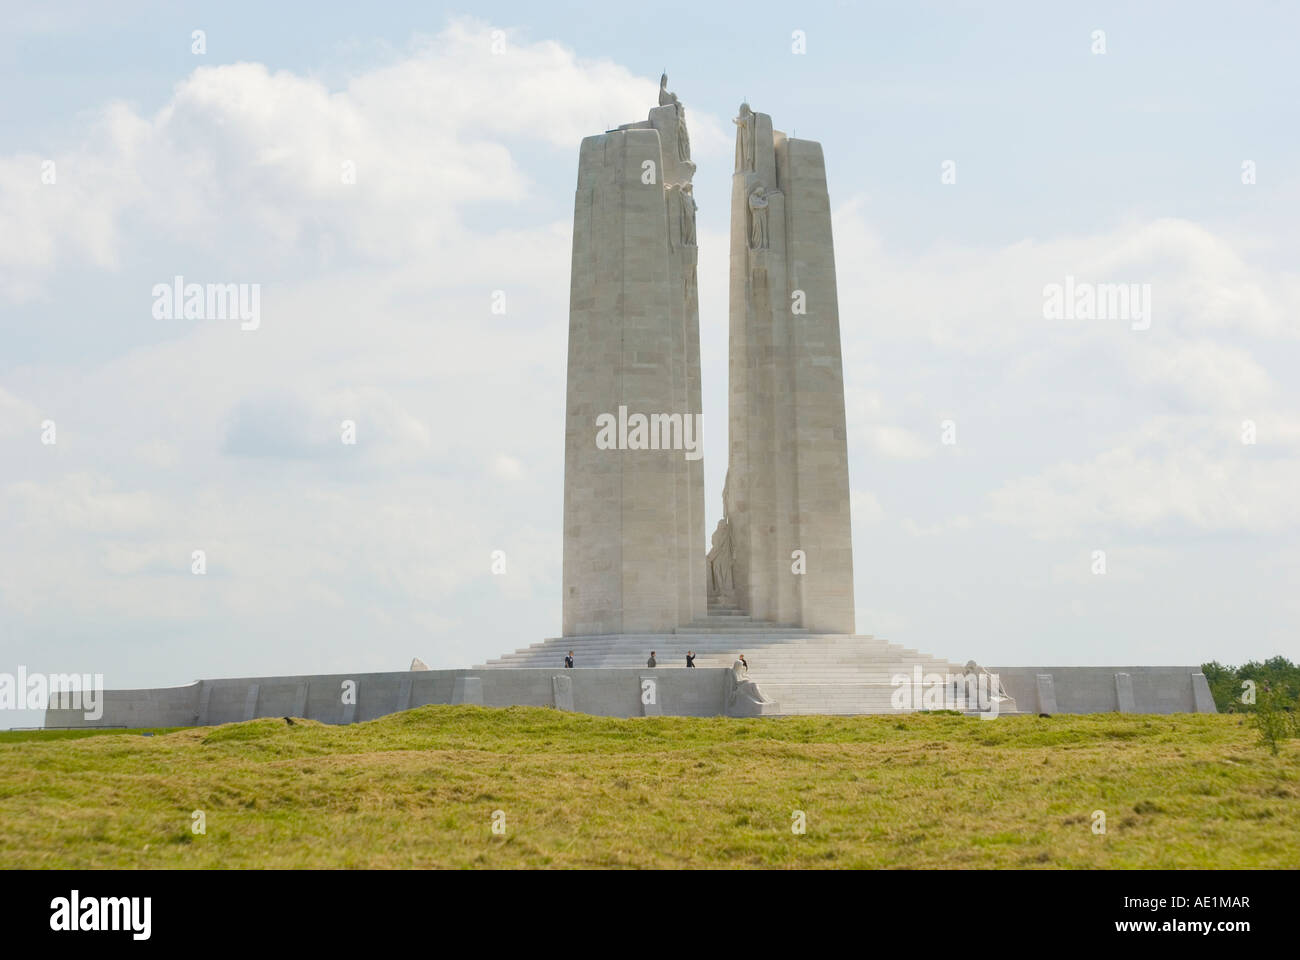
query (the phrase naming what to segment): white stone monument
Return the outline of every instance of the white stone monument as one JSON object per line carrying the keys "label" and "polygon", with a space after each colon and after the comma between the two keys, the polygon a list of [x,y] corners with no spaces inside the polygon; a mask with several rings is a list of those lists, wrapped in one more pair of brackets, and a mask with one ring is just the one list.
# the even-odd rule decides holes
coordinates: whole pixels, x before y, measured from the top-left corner
{"label": "white stone monument", "polygon": [[[730,313],[730,450],[724,516],[707,557],[704,552],[702,459],[684,456],[654,424],[656,418],[678,418],[689,437],[701,407],[695,204],[684,107],[663,76],[650,118],[582,141],[574,219],[566,425],[563,595],[563,636],[671,633],[708,615],[709,600],[764,621],[847,635],[854,631],[853,573],[843,385],[835,272],[825,171],[820,145],[773,132],[770,118],[742,104],[738,118],[732,205]],[[597,436],[600,421],[618,421],[618,442],[613,450]],[[648,418],[650,450],[633,421]]]}
{"label": "white stone monument", "polygon": [[[701,401],[693,178],[682,103],[666,91],[666,76],[661,83],[660,102],[646,120],[584,139],[580,151],[573,238],[566,420],[563,578],[563,635],[667,633],[706,614],[703,460],[689,456],[688,443],[698,444]],[[617,447],[598,444],[598,417],[617,419]],[[639,432],[637,417],[646,418],[649,426]]]}
{"label": "white stone monument", "polygon": [[[612,716],[682,715],[863,714],[952,707],[994,716],[1036,707],[1038,712],[1215,712],[1207,680],[1198,667],[965,667],[870,636],[856,636],[840,331],[826,174],[820,145],[773,131],[770,118],[742,104],[738,118],[731,214],[729,460],[722,519],[705,556],[702,463],[683,447],[701,407],[694,174],[683,106],[664,78],[650,119],[585,139],[581,145],[573,238],[565,450],[563,634],[465,671],[432,671],[417,657],[407,673],[225,679],[156,690],[108,691],[98,726],[201,725],[283,714],[345,724],[426,703],[545,705]],[[47,725],[85,725],[84,711],[51,705]],[[947,699],[948,692],[983,685],[988,702]],[[352,682],[362,699],[339,703],[340,682]],[[657,651],[653,677],[641,666],[649,650]],[[565,653],[575,651],[578,669],[566,669]]]}
{"label": "white stone monument", "polygon": [[[733,603],[752,617],[826,633],[852,634],[855,630],[852,553],[844,395],[835,268],[825,167],[820,144],[773,131],[770,117],[742,104],[737,119],[736,169],[733,175],[730,273],[729,466],[720,536],[730,557],[710,551],[710,588],[729,580],[730,594],[710,592],[710,600]],[[719,575],[729,559],[730,577]]]}

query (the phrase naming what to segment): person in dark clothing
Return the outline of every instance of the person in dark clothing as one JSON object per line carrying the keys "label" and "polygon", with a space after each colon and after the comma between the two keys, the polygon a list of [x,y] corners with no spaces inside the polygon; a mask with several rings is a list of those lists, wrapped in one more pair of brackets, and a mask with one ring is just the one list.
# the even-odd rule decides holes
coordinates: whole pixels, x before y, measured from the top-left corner
{"label": "person in dark clothing", "polygon": [[574,668],[574,657],[573,652],[571,649],[564,659],[564,668]]}
{"label": "person in dark clothing", "polygon": [[655,651],[652,651],[647,661],[647,668],[653,668],[657,666],[657,662],[656,658]]}
{"label": "person in dark clothing", "polygon": [[686,658],[686,666],[689,668],[694,668],[695,666],[694,662],[695,656],[694,651],[688,651]]}

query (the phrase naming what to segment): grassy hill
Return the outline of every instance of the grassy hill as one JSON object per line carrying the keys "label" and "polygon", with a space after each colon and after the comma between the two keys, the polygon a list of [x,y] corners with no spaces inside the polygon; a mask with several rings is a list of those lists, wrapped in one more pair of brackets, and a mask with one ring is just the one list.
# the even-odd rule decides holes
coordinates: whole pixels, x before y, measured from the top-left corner
{"label": "grassy hill", "polygon": [[[137,732],[74,736],[51,731],[0,736],[0,867],[23,867],[1294,867],[1300,860],[1300,741],[1288,741],[1274,758],[1239,715],[1005,717],[994,721],[943,714],[849,718],[804,717],[752,720],[675,718],[607,719],[542,709],[429,706],[350,727],[269,719],[144,736]],[[806,834],[791,832],[795,809],[806,814]],[[492,834],[493,811],[505,813],[505,835]],[[1092,832],[1095,810],[1106,812],[1106,834]],[[195,810],[204,812],[206,834],[191,832]]]}

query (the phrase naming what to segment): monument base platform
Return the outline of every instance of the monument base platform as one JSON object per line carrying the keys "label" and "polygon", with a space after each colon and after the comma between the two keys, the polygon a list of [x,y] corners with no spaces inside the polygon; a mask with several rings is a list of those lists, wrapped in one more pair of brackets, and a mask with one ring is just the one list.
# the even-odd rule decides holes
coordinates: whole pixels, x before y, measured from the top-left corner
{"label": "monument base platform", "polygon": [[[738,611],[722,615],[713,615],[667,634],[584,636],[551,638],[480,665],[483,670],[560,667],[572,649],[577,669],[642,668],[653,650],[660,670],[685,667],[686,654],[693,651],[696,668],[729,668],[742,653],[750,666],[746,676],[780,707],[775,712],[782,715],[814,714],[847,715],[908,712],[921,709],[969,709],[967,677],[996,675],[1001,687],[996,713],[1070,713],[1123,712],[1146,713],[1217,712],[1199,666],[979,667],[925,654],[870,635],[816,634],[801,628],[752,620]],[[977,708],[984,712],[989,705],[981,700]]]}
{"label": "monument base platform", "polygon": [[[1062,667],[973,667],[929,656],[871,636],[810,634],[794,628],[734,621],[723,626],[693,625],[673,634],[553,638],[472,669],[239,678],[196,681],[181,687],[102,691],[102,713],[91,720],[84,711],[52,708],[46,711],[46,728],[100,727],[135,728],[211,725],[287,715],[338,724],[362,721],[428,704],[471,704],[487,706],[546,706],[601,716],[753,716],[886,714],[941,709],[986,713],[1216,713],[1205,677],[1197,666]],[[996,676],[997,684],[974,696],[966,680]],[[732,669],[740,653],[749,663],[748,671]],[[575,669],[563,668],[564,655],[574,650]],[[685,667],[686,651],[695,651],[695,668]],[[653,649],[658,666],[644,665]]]}

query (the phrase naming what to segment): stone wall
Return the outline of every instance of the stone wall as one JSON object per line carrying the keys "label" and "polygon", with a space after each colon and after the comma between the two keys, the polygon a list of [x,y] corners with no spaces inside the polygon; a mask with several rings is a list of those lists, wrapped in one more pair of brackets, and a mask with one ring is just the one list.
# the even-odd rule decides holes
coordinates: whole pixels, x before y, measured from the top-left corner
{"label": "stone wall", "polygon": [[1192,712],[1217,712],[1206,680],[1199,666],[1118,666],[1114,667],[987,667],[989,672],[997,674],[1007,692],[1016,702],[1019,711],[1051,714],[1117,712],[1160,714]]}
{"label": "stone wall", "polygon": [[[182,687],[104,691],[104,711],[97,721],[87,721],[80,711],[49,709],[45,717],[46,727],[123,727],[130,728],[211,725],[275,716],[302,717],[328,723],[346,723],[367,720],[426,704],[476,704],[486,706],[550,706],[595,715],[623,717],[650,715],[715,716],[726,714],[736,683],[730,669],[551,669],[410,671],[378,673],[239,678],[197,681]],[[643,703],[643,683],[654,681],[654,703]],[[354,703],[344,703],[344,683],[355,683]]]}
{"label": "stone wall", "polygon": [[[747,698],[729,668],[573,669],[508,669],[425,671],[217,679],[171,688],[105,691],[102,717],[88,722],[79,711],[50,709],[45,716],[46,727],[163,727],[219,724],[273,716],[305,717],[327,723],[347,723],[371,719],[425,704],[477,704],[487,706],[545,706],[602,716],[629,717],[652,715],[711,716],[780,715],[780,702],[756,704]],[[992,667],[1020,712],[1053,714],[1122,712],[1159,714],[1216,711],[1200,667],[1125,667]],[[643,703],[644,681],[655,681],[654,703]],[[345,703],[342,690],[347,680],[355,684],[355,703]]]}

